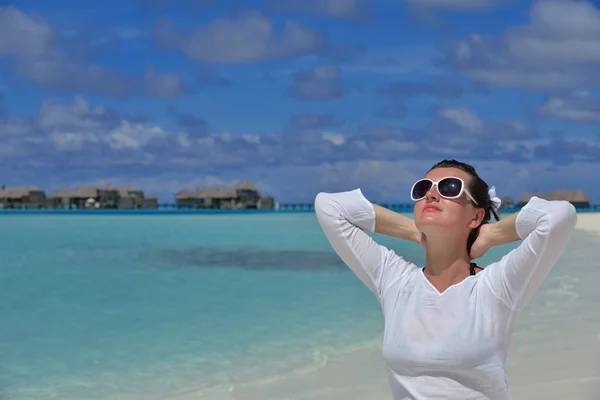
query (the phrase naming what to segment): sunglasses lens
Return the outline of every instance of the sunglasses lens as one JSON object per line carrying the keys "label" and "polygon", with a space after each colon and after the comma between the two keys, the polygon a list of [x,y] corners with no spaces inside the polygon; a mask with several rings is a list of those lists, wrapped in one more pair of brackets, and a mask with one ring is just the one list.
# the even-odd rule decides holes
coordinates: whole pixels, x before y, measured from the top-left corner
{"label": "sunglasses lens", "polygon": [[458,197],[461,192],[462,188],[462,183],[460,180],[453,178],[445,178],[440,181],[438,185],[439,194],[445,197],[452,197],[450,198]]}
{"label": "sunglasses lens", "polygon": [[415,199],[420,199],[426,196],[426,193],[429,191],[432,186],[432,182],[428,180],[420,180],[414,185],[412,194],[412,198]]}

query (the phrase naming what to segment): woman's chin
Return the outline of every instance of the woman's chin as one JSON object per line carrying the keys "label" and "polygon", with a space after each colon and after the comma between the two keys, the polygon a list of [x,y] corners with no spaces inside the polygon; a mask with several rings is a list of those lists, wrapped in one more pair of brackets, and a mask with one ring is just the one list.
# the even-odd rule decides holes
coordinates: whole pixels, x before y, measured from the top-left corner
{"label": "woman's chin", "polygon": [[426,216],[428,217],[420,218],[416,223],[418,229],[425,234],[430,233],[439,233],[448,231],[453,232],[456,230],[456,221],[450,221],[444,218],[438,218],[431,216]]}
{"label": "woman's chin", "polygon": [[447,224],[446,218],[440,213],[439,212],[437,213],[425,213],[419,216],[417,221],[416,221],[418,225],[439,225],[441,226]]}

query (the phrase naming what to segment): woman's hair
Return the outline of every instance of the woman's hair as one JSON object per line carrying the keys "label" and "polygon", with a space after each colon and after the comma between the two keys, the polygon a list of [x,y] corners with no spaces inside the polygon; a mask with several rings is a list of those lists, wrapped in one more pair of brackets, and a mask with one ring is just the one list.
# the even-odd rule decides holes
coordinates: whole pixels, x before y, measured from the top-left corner
{"label": "woman's hair", "polygon": [[488,184],[482,179],[478,175],[474,167],[468,164],[452,159],[448,160],[444,160],[437,163],[430,169],[430,171],[438,168],[458,168],[471,176],[471,181],[467,183],[469,191],[479,206],[479,207],[484,209],[485,213],[484,217],[479,227],[473,229],[469,235],[467,242],[467,251],[470,253],[471,248],[478,236],[481,225],[489,223],[493,211],[497,220],[498,217],[492,208],[492,203],[488,192],[489,188]]}

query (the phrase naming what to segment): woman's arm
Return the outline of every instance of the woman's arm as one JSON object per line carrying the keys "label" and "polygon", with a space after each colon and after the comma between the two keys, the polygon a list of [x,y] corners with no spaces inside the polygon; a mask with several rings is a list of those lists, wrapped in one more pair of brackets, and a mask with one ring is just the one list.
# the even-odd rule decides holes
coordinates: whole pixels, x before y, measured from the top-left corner
{"label": "woman's arm", "polygon": [[548,201],[534,196],[520,211],[497,223],[492,224],[487,228],[489,232],[488,238],[494,246],[522,239],[522,243],[498,262],[486,267],[482,276],[496,297],[502,301],[513,310],[519,310],[524,307],[564,251],[575,229],[577,218],[574,206],[565,201]]}
{"label": "woman's arm", "polygon": [[382,212],[376,213],[376,209],[363,195],[359,188],[352,191],[336,193],[319,193],[315,200],[315,211],[319,222],[325,235],[333,248],[343,261],[355,274],[381,301],[387,283],[401,276],[407,269],[408,263],[392,251],[374,241],[366,232],[376,232],[380,230],[407,233],[411,230],[403,219],[389,218],[389,214]]}
{"label": "woman's arm", "polygon": [[414,220],[403,215],[378,205],[373,205],[375,211],[376,219],[375,232],[389,236],[414,242],[421,244],[421,233],[417,228]]}
{"label": "woman's arm", "polygon": [[492,247],[510,243],[517,241],[521,239],[516,230],[516,221],[519,213],[517,212],[493,224],[485,224],[481,226],[477,238],[471,248],[470,255],[471,259],[476,259],[482,256]]}

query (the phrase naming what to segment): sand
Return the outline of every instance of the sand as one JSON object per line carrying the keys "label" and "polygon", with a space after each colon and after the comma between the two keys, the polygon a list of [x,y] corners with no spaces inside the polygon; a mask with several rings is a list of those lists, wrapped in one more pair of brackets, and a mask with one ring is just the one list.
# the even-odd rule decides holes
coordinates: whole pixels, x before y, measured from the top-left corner
{"label": "sand", "polygon": [[[559,262],[543,286],[520,316],[508,359],[508,381],[513,400],[543,399],[548,400],[589,400],[600,399],[600,286],[600,266],[595,255],[600,256],[600,213],[594,214],[580,214],[578,220],[578,230],[568,250],[569,264]],[[391,398],[384,366],[380,354],[380,340],[359,349],[331,355],[323,367],[310,371],[302,371],[269,381],[229,389],[218,394],[201,396],[200,399],[241,400],[382,400]]]}
{"label": "sand", "polygon": [[588,213],[584,214],[579,214],[578,219],[577,228],[579,229],[595,235],[600,235],[600,213]]}

